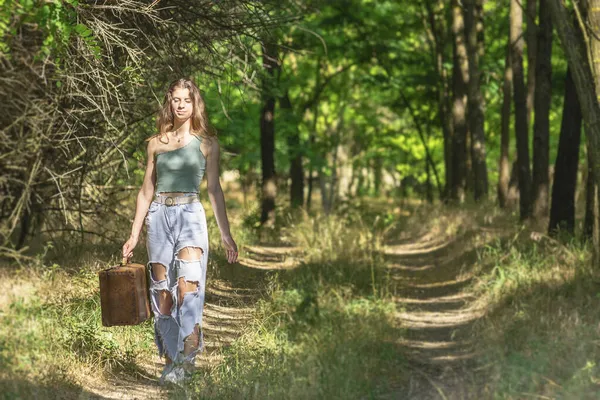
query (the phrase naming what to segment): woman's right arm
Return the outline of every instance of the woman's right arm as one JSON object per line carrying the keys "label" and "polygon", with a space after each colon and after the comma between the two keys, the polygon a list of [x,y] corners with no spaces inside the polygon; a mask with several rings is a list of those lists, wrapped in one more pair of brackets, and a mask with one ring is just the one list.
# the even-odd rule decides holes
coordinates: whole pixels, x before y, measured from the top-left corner
{"label": "woman's right arm", "polygon": [[147,147],[147,163],[142,185],[137,196],[136,209],[130,237],[124,245],[123,248],[123,257],[131,258],[133,254],[133,249],[136,247],[143,224],[143,222],[153,198],[155,187],[156,177],[154,152],[155,152],[154,140],[149,140]]}

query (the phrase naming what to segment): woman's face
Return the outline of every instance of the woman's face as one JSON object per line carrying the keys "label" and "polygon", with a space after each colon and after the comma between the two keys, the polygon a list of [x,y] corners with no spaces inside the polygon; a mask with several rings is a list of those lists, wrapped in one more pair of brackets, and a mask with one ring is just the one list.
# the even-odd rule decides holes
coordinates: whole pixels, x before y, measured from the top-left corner
{"label": "woman's face", "polygon": [[173,114],[175,119],[178,120],[184,121],[191,117],[193,109],[192,99],[189,92],[189,89],[185,88],[178,88],[173,91],[171,105]]}

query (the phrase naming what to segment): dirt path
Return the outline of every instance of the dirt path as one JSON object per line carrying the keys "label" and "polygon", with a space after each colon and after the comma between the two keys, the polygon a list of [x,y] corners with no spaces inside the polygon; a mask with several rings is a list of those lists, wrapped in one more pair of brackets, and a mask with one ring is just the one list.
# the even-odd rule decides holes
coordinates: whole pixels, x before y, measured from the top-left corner
{"label": "dirt path", "polygon": [[[268,272],[295,267],[298,263],[298,248],[288,247],[248,246],[244,248],[247,257],[242,257],[237,264],[220,266],[216,277],[208,275],[203,323],[205,350],[197,359],[197,368],[204,368],[221,361],[220,350],[229,344],[242,333],[251,317],[256,301],[262,296]],[[106,379],[95,379],[91,376],[89,381],[82,382],[83,391],[78,399],[163,399],[168,397],[169,391],[157,384],[163,367],[163,362],[156,356],[146,364],[140,365],[140,370],[136,376],[124,375],[115,376],[107,382]]]}
{"label": "dirt path", "polygon": [[473,388],[472,381],[468,386],[464,380],[473,378],[473,371],[478,355],[476,342],[472,334],[473,324],[484,315],[484,309],[478,308],[476,298],[468,291],[473,279],[473,266],[476,261],[476,250],[472,244],[473,232],[450,239],[444,239],[434,235],[386,243],[384,254],[395,285],[394,299],[397,305],[396,318],[405,335],[397,342],[403,349],[409,361],[411,374],[411,383],[408,391],[402,387],[402,395],[396,392],[388,398],[443,399],[462,399],[473,398],[474,394],[468,392],[467,387]]}
{"label": "dirt path", "polygon": [[[473,278],[472,267],[476,261],[476,250],[471,243],[472,232],[450,239],[442,239],[437,235],[415,237],[386,243],[384,254],[394,285],[394,299],[397,305],[396,319],[402,333],[397,342],[409,360],[410,386],[406,388],[406,381],[394,391],[381,399],[407,398],[423,400],[434,399],[455,399],[478,398],[464,388],[474,386],[465,384],[465,379],[471,379],[478,354],[471,330],[474,323],[484,315],[484,310],[478,309],[476,299],[468,290]],[[241,334],[251,317],[255,302],[260,299],[268,271],[292,268],[299,264],[300,248],[252,246],[245,248],[247,257],[240,259],[240,264],[221,266],[217,277],[209,277],[204,318],[205,351],[198,359],[199,368],[220,363],[220,350]],[[88,381],[80,398],[123,399],[163,399],[169,394],[157,384],[163,363],[156,357],[147,365],[142,365],[139,377],[116,377],[108,383]]]}

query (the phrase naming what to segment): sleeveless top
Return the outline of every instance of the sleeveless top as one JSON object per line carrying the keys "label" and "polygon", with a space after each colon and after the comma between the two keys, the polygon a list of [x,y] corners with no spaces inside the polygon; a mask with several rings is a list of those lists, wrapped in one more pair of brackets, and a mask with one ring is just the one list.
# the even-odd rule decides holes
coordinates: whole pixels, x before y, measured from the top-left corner
{"label": "sleeveless top", "polygon": [[200,137],[193,135],[191,141],[182,147],[172,150],[156,154],[155,158],[157,179],[156,188],[156,193],[167,192],[188,192],[199,193],[199,186],[204,174],[206,166],[206,159],[200,149],[200,145],[203,141]]}

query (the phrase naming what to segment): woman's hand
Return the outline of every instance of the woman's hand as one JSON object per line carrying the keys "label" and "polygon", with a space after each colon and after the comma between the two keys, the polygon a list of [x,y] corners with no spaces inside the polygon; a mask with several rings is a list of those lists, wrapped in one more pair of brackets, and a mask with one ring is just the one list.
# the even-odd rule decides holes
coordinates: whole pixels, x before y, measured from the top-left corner
{"label": "woman's hand", "polygon": [[227,236],[222,236],[223,245],[224,245],[226,252],[227,258],[229,263],[233,263],[237,262],[238,254],[238,249],[236,244],[232,237],[229,235],[225,235]]}
{"label": "woman's hand", "polygon": [[136,246],[139,238],[131,236],[123,246],[123,257],[128,259],[129,260],[133,255],[133,250]]}

